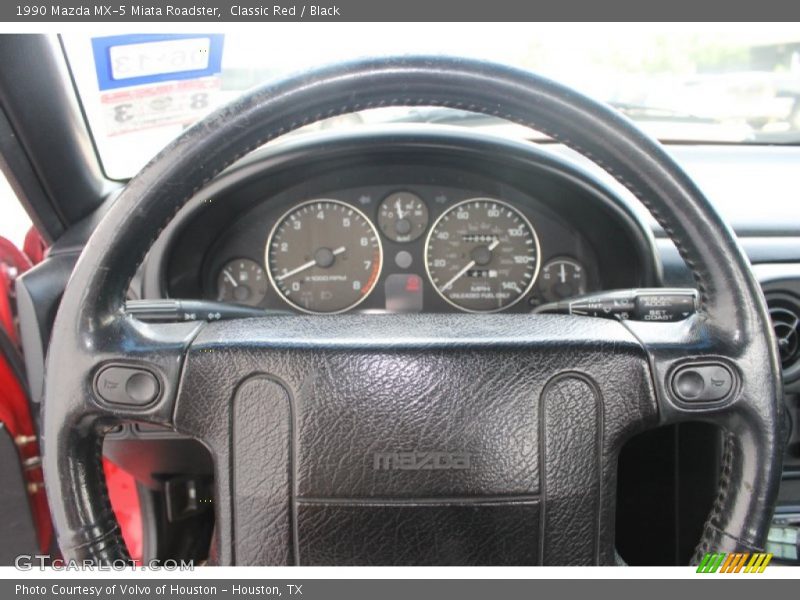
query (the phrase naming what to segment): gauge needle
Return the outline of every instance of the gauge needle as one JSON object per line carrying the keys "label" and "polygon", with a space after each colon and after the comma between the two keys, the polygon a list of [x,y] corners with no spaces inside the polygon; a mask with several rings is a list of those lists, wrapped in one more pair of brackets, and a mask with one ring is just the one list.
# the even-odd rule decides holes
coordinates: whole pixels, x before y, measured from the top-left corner
{"label": "gauge needle", "polygon": [[240,285],[239,284],[233,276],[228,270],[224,270],[226,271],[223,271],[224,276],[229,280],[234,287],[238,287]]}
{"label": "gauge needle", "polygon": [[[311,260],[299,266],[276,277],[276,281],[281,281],[285,279],[310,268],[317,264],[316,260]],[[345,252],[346,248],[342,246],[332,251],[332,254],[335,256]]]}
{"label": "gauge needle", "polygon": [[395,205],[397,213],[397,218],[399,219],[403,219],[404,217],[401,205],[401,202],[398,198]]}
{"label": "gauge needle", "polygon": [[566,274],[565,267],[564,263],[562,263],[560,269],[560,278],[562,283],[566,283]]}
{"label": "gauge needle", "polygon": [[[472,260],[466,265],[442,287],[440,291],[443,292],[450,288],[455,281],[456,281],[476,265],[476,261]],[[497,247],[500,241],[496,239],[486,248],[490,251]]]}

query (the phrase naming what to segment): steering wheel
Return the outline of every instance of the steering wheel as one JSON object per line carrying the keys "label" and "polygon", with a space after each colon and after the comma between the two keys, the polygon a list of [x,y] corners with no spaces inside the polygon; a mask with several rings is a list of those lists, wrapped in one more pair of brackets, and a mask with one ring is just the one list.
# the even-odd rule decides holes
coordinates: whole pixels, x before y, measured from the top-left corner
{"label": "steering wheel", "polygon": [[[524,71],[484,62],[440,57],[370,59],[316,70],[252,91],[188,129],[131,180],[94,232],[69,279],[54,325],[47,363],[43,452],[45,482],[60,547],[66,559],[106,561],[130,560],[108,498],[101,467],[103,433],[122,420],[159,424],[199,439],[209,450],[214,460],[215,561],[224,564],[614,564],[616,462],[621,445],[634,434],[656,426],[690,420],[713,422],[724,430],[724,456],[718,493],[693,560],[710,551],[762,551],[775,500],[782,464],[780,366],[763,296],[731,231],[696,186],[658,145],[620,114],[566,87]],[[270,140],[323,118],[375,107],[416,105],[451,107],[500,117],[541,131],[599,164],[642,201],[675,244],[694,276],[699,297],[696,315],[674,323],[627,322],[563,315],[433,314],[401,315],[279,316],[209,323],[147,324],[124,314],[125,291],[152,242],[178,209],[229,164]],[[731,389],[716,401],[689,401],[676,390],[676,377],[709,367],[726,372]]]}

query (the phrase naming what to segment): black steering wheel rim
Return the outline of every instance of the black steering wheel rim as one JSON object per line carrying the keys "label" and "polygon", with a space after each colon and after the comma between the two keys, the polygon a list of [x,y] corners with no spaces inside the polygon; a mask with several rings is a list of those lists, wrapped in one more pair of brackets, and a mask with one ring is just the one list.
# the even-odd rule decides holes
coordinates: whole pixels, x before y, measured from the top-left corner
{"label": "black steering wheel rim", "polygon": [[[480,61],[435,57],[370,59],[316,70],[253,91],[190,128],[148,164],[127,186],[91,237],[68,284],[54,326],[47,367],[44,412],[44,463],[45,481],[61,548],[66,557],[99,560],[128,559],[110,508],[99,463],[104,428],[116,418],[130,416],[125,411],[97,405],[91,383],[99,368],[111,359],[126,361],[126,350],[137,348],[131,359],[151,361],[160,377],[164,399],[176,396],[184,352],[198,328],[184,325],[169,331],[159,345],[149,343],[151,330],[123,315],[124,298],[131,279],[159,232],[193,195],[232,162],[265,143],[309,123],[340,114],[376,107],[406,105],[439,105],[492,115],[540,130],[599,164],[642,201],[669,235],[694,275],[699,293],[699,312],[690,322],[668,331],[679,336],[679,344],[648,327],[630,328],[648,350],[661,423],[693,418],[713,421],[727,429],[725,463],[718,497],[697,552],[709,549],[760,549],[764,541],[781,471],[780,370],[764,299],[733,233],[691,181],[660,146],[618,113],[555,82],[515,69]],[[689,357],[703,357],[707,352],[727,360],[742,378],[735,399],[704,411],[686,410],[672,399],[667,382],[675,365]],[[142,417],[170,423],[174,408],[166,402]]]}

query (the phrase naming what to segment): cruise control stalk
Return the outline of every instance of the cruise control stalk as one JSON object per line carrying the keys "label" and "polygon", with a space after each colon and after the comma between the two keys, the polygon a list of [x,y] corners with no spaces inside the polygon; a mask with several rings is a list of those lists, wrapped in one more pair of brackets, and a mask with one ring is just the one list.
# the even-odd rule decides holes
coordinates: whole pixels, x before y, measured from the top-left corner
{"label": "cruise control stalk", "polygon": [[626,320],[658,322],[673,322],[686,319],[697,311],[697,290],[689,288],[639,288],[641,289],[617,290],[589,294],[557,302],[540,305],[533,310],[534,313],[557,313]]}

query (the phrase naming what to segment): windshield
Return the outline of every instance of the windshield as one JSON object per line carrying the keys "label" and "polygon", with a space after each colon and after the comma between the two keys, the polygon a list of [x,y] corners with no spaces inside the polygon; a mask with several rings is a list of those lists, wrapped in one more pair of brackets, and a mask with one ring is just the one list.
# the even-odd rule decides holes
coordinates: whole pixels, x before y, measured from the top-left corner
{"label": "windshield", "polygon": [[[182,130],[212,110],[249,89],[287,73],[345,59],[392,54],[442,54],[475,57],[504,63],[546,75],[616,107],[661,141],[748,143],[800,143],[800,31],[794,23],[756,24],[574,24],[413,24],[377,23],[347,24],[334,28],[312,23],[284,23],[228,32],[136,35],[70,34],[61,38],[107,176],[122,179],[130,177]],[[361,113],[318,124],[314,128],[345,127],[388,122],[430,122],[490,129],[499,134],[541,139],[543,135],[493,119],[446,109],[394,108]]]}

